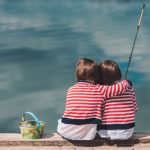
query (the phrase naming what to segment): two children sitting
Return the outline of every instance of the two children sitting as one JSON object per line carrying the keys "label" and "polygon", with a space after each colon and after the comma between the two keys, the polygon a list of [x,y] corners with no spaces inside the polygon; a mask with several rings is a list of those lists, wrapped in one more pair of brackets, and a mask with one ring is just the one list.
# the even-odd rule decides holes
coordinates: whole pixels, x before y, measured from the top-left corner
{"label": "two children sitting", "polygon": [[133,133],[135,124],[135,114],[137,110],[137,106],[134,89],[130,82],[126,80],[121,81],[121,72],[118,66],[115,62],[111,60],[107,60],[98,65],[97,65],[95,61],[85,58],[79,59],[76,69],[76,73],[77,83],[68,89],[66,100],[66,105],[64,113],[62,117],[58,122],[57,132],[65,138],[73,140],[93,140],[97,132],[101,137],[113,140],[120,139],[127,139],[131,137]]}

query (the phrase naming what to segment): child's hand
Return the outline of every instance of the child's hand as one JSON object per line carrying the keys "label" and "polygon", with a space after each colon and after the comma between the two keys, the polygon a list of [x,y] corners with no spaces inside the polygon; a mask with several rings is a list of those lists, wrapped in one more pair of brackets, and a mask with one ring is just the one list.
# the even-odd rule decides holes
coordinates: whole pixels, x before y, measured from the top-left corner
{"label": "child's hand", "polygon": [[129,80],[127,80],[130,86],[133,86],[132,82]]}

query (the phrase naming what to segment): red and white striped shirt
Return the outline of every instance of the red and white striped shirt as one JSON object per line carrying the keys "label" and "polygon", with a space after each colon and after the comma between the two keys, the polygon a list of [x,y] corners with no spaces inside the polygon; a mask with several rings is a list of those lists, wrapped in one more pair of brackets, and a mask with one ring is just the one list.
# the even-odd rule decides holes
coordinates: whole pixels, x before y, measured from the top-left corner
{"label": "red and white striped shirt", "polygon": [[95,85],[84,81],[78,82],[74,85],[68,89],[68,92],[66,98],[66,106],[65,111],[62,118],[62,122],[68,124],[74,124],[78,125],[85,124],[98,124],[101,122],[102,112],[101,114],[102,108],[102,103],[103,103],[105,99],[111,98],[113,96],[124,93],[130,87],[129,83],[125,80],[122,81],[114,85],[110,86],[98,85],[100,84]]}
{"label": "red and white striped shirt", "polygon": [[102,118],[102,122],[100,128],[100,129],[111,130],[122,129],[126,129],[133,128],[135,124],[135,115],[138,108],[136,100],[135,93],[133,87],[129,87],[128,90],[123,93],[119,95],[117,95],[105,100],[104,103],[102,110],[103,113]]}

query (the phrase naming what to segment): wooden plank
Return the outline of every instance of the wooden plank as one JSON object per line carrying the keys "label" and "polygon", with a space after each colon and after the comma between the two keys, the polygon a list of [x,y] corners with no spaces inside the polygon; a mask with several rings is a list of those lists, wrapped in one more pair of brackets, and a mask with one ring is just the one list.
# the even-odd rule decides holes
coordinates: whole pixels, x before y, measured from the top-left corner
{"label": "wooden plank", "polygon": [[60,135],[56,134],[57,133],[45,135],[42,139],[30,140],[24,140],[20,134],[14,133],[0,133],[0,146],[61,146],[85,146],[89,147],[98,146],[114,146],[118,147],[125,146],[133,146],[137,144],[150,144],[150,134],[148,133],[135,133],[133,137],[131,139],[123,141],[118,141],[120,140],[115,141],[111,141],[103,139],[98,138],[98,137],[93,140],[89,141],[69,141],[65,139],[63,139]]}

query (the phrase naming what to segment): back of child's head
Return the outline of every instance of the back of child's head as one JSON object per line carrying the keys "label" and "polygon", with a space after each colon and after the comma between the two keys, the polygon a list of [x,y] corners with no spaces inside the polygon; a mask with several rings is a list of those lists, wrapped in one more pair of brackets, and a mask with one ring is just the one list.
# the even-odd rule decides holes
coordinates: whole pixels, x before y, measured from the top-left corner
{"label": "back of child's head", "polygon": [[97,83],[97,81],[99,74],[99,67],[94,60],[87,58],[81,58],[77,64],[76,69],[76,75],[77,81],[94,81],[92,82]]}
{"label": "back of child's head", "polygon": [[100,74],[100,84],[107,85],[111,85],[120,80],[121,80],[122,77],[120,69],[118,65],[115,61],[111,60],[105,60],[105,61],[99,64]]}

